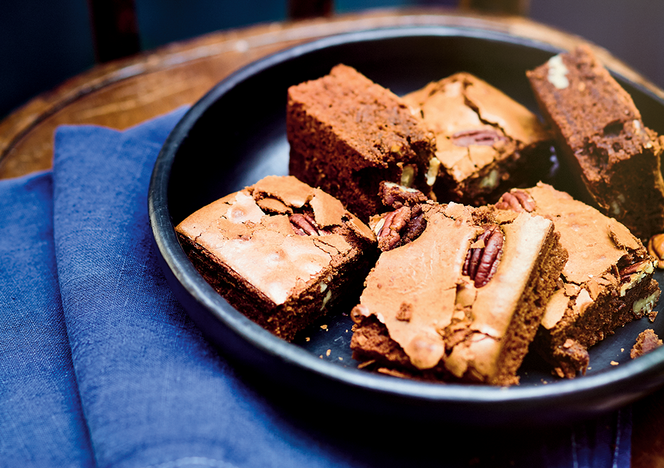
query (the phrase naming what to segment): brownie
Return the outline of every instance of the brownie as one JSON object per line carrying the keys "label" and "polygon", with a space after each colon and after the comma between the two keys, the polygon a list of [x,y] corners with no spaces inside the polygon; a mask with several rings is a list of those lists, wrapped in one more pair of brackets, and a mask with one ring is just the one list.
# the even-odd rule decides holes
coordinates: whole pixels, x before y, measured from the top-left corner
{"label": "brownie", "polygon": [[580,372],[584,373],[589,363],[588,348],[613,333],[615,329],[635,319],[654,313],[653,308],[660,295],[660,289],[653,275],[653,261],[640,241],[622,224],[547,184],[540,183],[535,187],[527,189],[515,189],[501,198],[496,215],[499,219],[503,216],[509,219],[523,211],[541,215],[553,220],[562,245],[568,251],[569,259],[563,270],[559,286],[548,305],[533,347],[553,366],[555,373],[561,377],[573,378]]}
{"label": "brownie", "polygon": [[532,185],[542,178],[550,167],[552,136],[535,114],[493,86],[469,73],[457,73],[404,96],[403,100],[415,111],[420,113],[426,126],[435,133],[436,141],[436,157],[441,163],[434,191],[439,202],[452,201],[476,206],[495,202],[503,192],[514,186]]}
{"label": "brownie", "polygon": [[368,277],[358,305],[353,309],[351,315],[356,324],[351,341],[354,358],[363,361],[363,366],[392,375],[435,381],[457,381],[507,386],[518,383],[517,371],[537,330],[544,312],[544,306],[553,292],[567,257],[550,220],[524,213],[505,223],[497,224],[488,210],[453,203],[442,205],[431,201],[423,204],[402,206],[400,215],[389,218],[391,212],[371,222],[380,239],[396,232],[401,236],[410,233],[409,224],[424,224],[409,242],[387,244]]}
{"label": "brownie", "polygon": [[661,140],[655,132],[645,127],[640,114],[631,97],[616,81],[597,59],[589,46],[580,46],[572,51],[554,56],[546,63],[527,73],[533,91],[544,116],[554,130],[559,147],[573,173],[580,177],[580,185],[589,196],[588,201],[593,203],[605,214],[615,218],[626,226],[638,237],[645,240],[655,233],[664,231],[664,183],[660,170]]}
{"label": "brownie", "polygon": [[269,176],[242,190],[228,195],[196,211],[175,227],[178,239],[197,270],[231,305],[255,322],[278,336],[290,341],[301,330],[326,313],[342,295],[351,293],[354,285],[359,284],[358,294],[366,274],[375,260],[375,236],[367,226],[346,210],[337,199],[290,176]]}
{"label": "brownie", "polygon": [[314,187],[319,187],[337,198],[352,212],[365,222],[381,208],[378,192],[379,183],[384,180],[414,187],[426,193],[432,191],[426,180],[429,166],[434,154],[435,140],[432,133],[426,129],[417,115],[413,115],[401,99],[389,90],[375,83],[351,67],[340,64],[334,67],[327,76],[290,87],[288,91],[287,110],[287,135],[290,146],[289,173]]}
{"label": "brownie", "polygon": [[644,355],[655,350],[663,344],[662,340],[658,336],[653,329],[646,329],[638,335],[636,342],[630,351],[630,357],[633,359]]}

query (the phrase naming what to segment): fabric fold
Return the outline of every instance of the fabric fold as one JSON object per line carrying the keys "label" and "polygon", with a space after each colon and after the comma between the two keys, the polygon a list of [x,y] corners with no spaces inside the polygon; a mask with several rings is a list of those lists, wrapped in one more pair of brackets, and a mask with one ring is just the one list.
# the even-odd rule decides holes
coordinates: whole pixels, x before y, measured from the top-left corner
{"label": "fabric fold", "polygon": [[[580,466],[629,466],[631,422],[629,407],[593,421],[549,430],[516,431],[475,428],[463,431],[444,422],[396,422],[338,410],[321,403],[309,406],[286,395],[273,395],[269,384],[250,378],[232,367],[205,339],[172,294],[159,267],[147,216],[147,191],[153,165],[166,136],[186,110],[182,109],[123,132],[92,126],[60,127],[56,134],[52,192],[49,173],[0,185],[0,196],[9,192],[9,201],[0,205],[7,212],[17,203],[24,214],[8,218],[10,226],[1,227],[0,251],[3,257],[0,279],[16,278],[19,284],[0,283],[0,296],[9,306],[9,317],[0,318],[3,351],[10,345],[12,353],[0,356],[3,385],[0,401],[0,435],[0,448],[9,450],[19,466],[181,467],[271,467],[532,466],[555,467]],[[50,389],[50,404],[30,407],[38,392],[27,392],[27,385]],[[55,458],[63,463],[39,463],[37,455],[57,446],[64,448]],[[49,368],[57,378],[46,372],[27,377],[38,364]],[[14,422],[10,419],[22,410],[25,414]],[[29,437],[39,437],[42,442],[25,442]],[[16,255],[23,258],[21,262],[6,261]],[[45,262],[36,268],[30,261]]]}
{"label": "fabric fold", "polygon": [[85,421],[82,413],[60,299],[53,243],[52,200],[52,180],[50,172],[0,182],[0,302],[2,309],[0,316],[0,464],[4,466],[37,466],[80,467],[95,466]]}
{"label": "fabric fold", "polygon": [[179,466],[343,466],[343,459],[318,457],[309,447],[318,445],[305,437],[295,438],[272,420],[269,407],[237,378],[234,372],[204,339],[172,295],[158,266],[147,215],[147,193],[151,171],[160,148],[168,133],[183,113],[179,111],[124,132],[97,127],[61,127],[56,134],[54,168],[54,237],[62,300],[84,412],[99,466],[158,466],[167,462]]}

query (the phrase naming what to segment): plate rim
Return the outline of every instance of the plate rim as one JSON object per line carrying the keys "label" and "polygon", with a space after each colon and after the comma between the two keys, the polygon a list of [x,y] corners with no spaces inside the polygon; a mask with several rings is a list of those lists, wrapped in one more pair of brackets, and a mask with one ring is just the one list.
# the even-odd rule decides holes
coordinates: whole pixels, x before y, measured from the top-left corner
{"label": "plate rim", "polygon": [[[348,386],[419,402],[442,404],[498,405],[519,402],[526,403],[549,402],[553,404],[567,400],[579,401],[596,392],[629,387],[635,388],[634,395],[628,395],[622,403],[626,404],[664,385],[664,347],[641,357],[597,374],[539,385],[502,387],[451,383],[433,383],[392,377],[348,367],[323,360],[297,345],[284,341],[257,325],[231,306],[206,282],[193,266],[178,243],[168,209],[168,185],[172,164],[179,147],[188,136],[189,131],[210,105],[247,78],[275,65],[318,50],[347,43],[400,38],[400,37],[459,36],[494,40],[537,48],[554,54],[563,51],[560,47],[535,39],[482,28],[462,26],[435,25],[431,26],[389,26],[335,34],[287,48],[257,60],[237,70],[218,83],[188,110],[170,133],[160,151],[151,176],[148,194],[149,221],[157,249],[170,273],[195,300],[225,326],[260,351],[287,364]],[[661,99],[645,87],[610,70],[615,75],[661,103]],[[644,379],[650,383],[644,387],[633,385]],[[613,404],[607,410],[623,406]],[[213,341],[216,348],[221,346]]]}

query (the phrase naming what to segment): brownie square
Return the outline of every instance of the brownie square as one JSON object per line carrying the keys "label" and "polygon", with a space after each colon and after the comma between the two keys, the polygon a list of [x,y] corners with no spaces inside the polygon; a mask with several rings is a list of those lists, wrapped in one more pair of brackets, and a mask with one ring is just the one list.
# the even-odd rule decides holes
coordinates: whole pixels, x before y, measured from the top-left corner
{"label": "brownie square", "polygon": [[532,185],[545,176],[551,165],[550,160],[553,139],[535,114],[493,86],[469,73],[457,73],[404,96],[403,100],[416,112],[420,114],[426,126],[435,133],[436,141],[436,158],[441,163],[434,191],[439,202],[452,201],[476,206],[494,202],[509,188],[523,184]]}
{"label": "brownie square", "polygon": [[287,135],[290,146],[289,172],[312,186],[319,187],[337,198],[352,212],[365,221],[381,208],[378,192],[380,182],[385,180],[416,188],[428,194],[432,188],[426,182],[435,146],[433,134],[425,128],[417,115],[412,115],[408,107],[391,91],[373,82],[353,68],[338,64],[324,77],[293,86],[288,90],[287,113]]}
{"label": "brownie square", "polygon": [[[519,382],[517,371],[534,337],[567,257],[550,220],[525,213],[505,223],[497,224],[488,210],[451,203],[446,206],[429,202],[418,206],[407,204],[396,210],[406,214],[407,224],[425,221],[426,225],[416,239],[383,251],[368,277],[360,301],[350,314],[356,323],[351,343],[354,358],[364,361],[364,366],[392,375],[437,381],[457,381],[508,386]],[[402,215],[381,217],[375,227],[379,239],[395,231],[408,234],[408,227],[390,229]]]}
{"label": "brownie square", "polygon": [[252,320],[278,336],[291,341],[297,333],[325,314],[343,294],[350,294],[355,284],[362,285],[363,279],[375,260],[375,237],[368,227],[344,208],[341,202],[319,189],[313,188],[291,176],[269,176],[242,190],[226,196],[200,209],[178,224],[176,231],[180,243],[198,271],[229,303]]}
{"label": "brownie square", "polygon": [[527,73],[536,98],[543,114],[554,130],[558,144],[574,174],[578,174],[585,189],[602,213],[615,218],[626,226],[638,237],[645,240],[654,234],[664,231],[664,182],[660,170],[661,140],[655,132],[645,127],[640,114],[631,97],[601,64],[589,47],[581,46],[572,51],[554,56],[546,63]]}
{"label": "brownie square", "polygon": [[563,269],[558,287],[547,307],[534,347],[554,368],[555,373],[561,377],[571,378],[586,371],[589,364],[588,348],[613,333],[615,329],[631,321],[653,313],[653,308],[660,295],[660,288],[653,277],[654,263],[641,242],[621,223],[602,214],[597,210],[546,184],[540,183],[536,187],[512,191],[501,198],[496,216],[511,218],[519,212],[527,211],[551,219],[560,235],[560,241],[570,257]]}

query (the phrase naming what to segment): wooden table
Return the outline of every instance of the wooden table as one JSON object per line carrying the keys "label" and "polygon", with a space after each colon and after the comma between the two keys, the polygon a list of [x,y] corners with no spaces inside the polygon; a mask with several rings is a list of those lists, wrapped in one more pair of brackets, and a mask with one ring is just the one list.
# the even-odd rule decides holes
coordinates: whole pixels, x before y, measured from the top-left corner
{"label": "wooden table", "polygon": [[[296,44],[333,34],[369,28],[405,25],[440,25],[478,27],[538,40],[566,49],[587,41],[580,38],[517,16],[489,16],[465,14],[445,9],[383,10],[335,17],[267,24],[209,34],[192,40],[173,44],[144,54],[98,66],[64,83],[52,91],[35,98],[0,122],[0,178],[13,177],[52,167],[53,133],[56,127],[63,124],[94,124],[123,129],[186,104],[192,104],[220,80],[241,67],[266,55]],[[634,405],[634,424],[632,440],[632,463],[635,468],[664,467],[664,389]],[[648,88],[657,95],[664,97],[664,92],[645,80],[637,73],[602,49],[590,44],[603,62],[627,78]]]}

